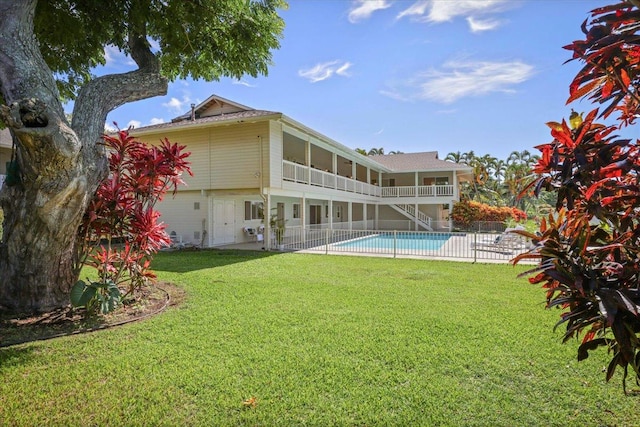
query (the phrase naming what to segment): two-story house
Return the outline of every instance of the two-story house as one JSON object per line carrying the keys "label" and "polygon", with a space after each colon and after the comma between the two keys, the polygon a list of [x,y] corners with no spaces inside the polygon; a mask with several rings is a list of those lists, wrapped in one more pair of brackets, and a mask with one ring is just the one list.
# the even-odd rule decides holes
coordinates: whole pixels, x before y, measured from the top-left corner
{"label": "two-story house", "polygon": [[[214,95],[171,122],[134,129],[131,133],[147,143],[156,143],[164,138],[187,146],[194,176],[184,176],[187,186],[182,186],[174,198],[168,196],[158,206],[169,233],[173,232],[181,241],[206,246],[217,246],[248,241],[247,229],[269,229],[269,218],[277,218],[280,224],[286,224],[287,234],[293,234],[291,230],[311,230],[321,228],[334,228],[357,230],[440,230],[450,228],[449,214],[453,203],[459,200],[459,184],[473,175],[469,166],[439,160],[436,151],[378,156],[365,156],[279,112],[254,109]],[[265,232],[265,240],[269,243],[272,233]]]}
{"label": "two-story house", "polygon": [[[278,224],[285,224],[287,236],[304,236],[305,231],[329,228],[354,230],[442,230],[450,228],[449,214],[453,203],[459,200],[459,184],[473,175],[469,166],[440,160],[436,151],[378,156],[365,156],[279,112],[257,110],[214,95],[171,122],[134,129],[131,133],[143,141],[154,144],[165,138],[187,146],[194,176],[183,176],[187,185],[180,187],[175,197],[167,196],[158,206],[168,231],[182,242],[210,247],[249,241],[256,238],[246,231],[265,229],[262,235],[269,245],[274,235],[269,232],[271,219],[279,219]],[[6,163],[11,159],[11,140],[8,130],[0,131],[0,180],[4,182]]]}

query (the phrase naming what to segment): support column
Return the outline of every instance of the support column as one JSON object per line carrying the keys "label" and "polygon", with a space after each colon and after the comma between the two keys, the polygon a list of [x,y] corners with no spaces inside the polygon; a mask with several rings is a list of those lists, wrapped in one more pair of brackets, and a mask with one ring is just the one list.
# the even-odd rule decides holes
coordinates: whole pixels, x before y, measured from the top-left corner
{"label": "support column", "polygon": [[[414,174],[414,185],[415,187],[414,192],[415,190],[414,196],[417,197],[419,196],[418,192],[419,180],[418,172],[416,171]],[[417,210],[416,212],[416,218],[417,216]]]}
{"label": "support column", "polygon": [[[417,203],[415,203],[414,207],[415,211],[414,222],[415,231],[419,231],[419,225],[418,214],[419,204]],[[417,172],[416,175],[417,177]],[[416,189],[417,191],[417,188]]]}
{"label": "support column", "polygon": [[271,236],[271,228],[270,224],[271,212],[271,200],[270,189],[268,189],[266,199],[266,207],[263,214],[264,218],[265,232],[264,240],[265,240],[266,249],[268,252],[271,248],[272,241]]}
{"label": "support column", "polygon": [[333,229],[333,201],[334,200],[330,199],[328,201],[328,227],[329,229]]}
{"label": "support column", "polygon": [[363,228],[364,230],[368,230],[368,222],[367,207],[367,203],[365,202],[364,201],[362,210],[363,222]]}
{"label": "support column", "polygon": [[301,240],[303,244],[306,243],[306,198],[304,192],[300,200],[300,216],[301,228],[300,226],[301,232]]}
{"label": "support column", "polygon": [[375,230],[379,230],[379,206],[380,205],[376,204],[374,210],[374,226]]}
{"label": "support column", "polygon": [[353,208],[353,204],[350,200],[348,203],[348,227],[349,231],[352,231],[352,220]]}
{"label": "support column", "polygon": [[453,224],[452,215],[453,205],[453,201],[450,201],[449,204],[449,216],[448,220],[449,224],[449,231],[453,231]]}

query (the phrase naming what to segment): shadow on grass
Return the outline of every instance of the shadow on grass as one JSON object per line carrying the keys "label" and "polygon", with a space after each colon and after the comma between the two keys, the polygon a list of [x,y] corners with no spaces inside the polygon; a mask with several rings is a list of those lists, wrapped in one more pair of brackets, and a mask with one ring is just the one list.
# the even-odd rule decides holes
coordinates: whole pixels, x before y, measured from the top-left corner
{"label": "shadow on grass", "polygon": [[21,365],[29,361],[35,357],[35,349],[32,345],[28,347],[10,347],[0,348],[0,374],[9,367]]}
{"label": "shadow on grass", "polygon": [[274,256],[281,255],[283,252],[274,252],[228,249],[202,249],[198,250],[184,250],[168,252],[160,252],[155,255],[151,269],[158,272],[165,271],[163,272],[183,273],[223,266],[238,263]]}

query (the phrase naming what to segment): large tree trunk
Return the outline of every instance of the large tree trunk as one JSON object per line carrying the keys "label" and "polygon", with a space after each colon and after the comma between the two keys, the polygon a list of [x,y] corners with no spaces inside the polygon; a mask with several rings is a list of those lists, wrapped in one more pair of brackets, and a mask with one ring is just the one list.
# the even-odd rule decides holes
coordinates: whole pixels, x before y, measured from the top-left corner
{"label": "large tree trunk", "polygon": [[0,92],[7,105],[0,106],[0,118],[11,130],[14,138],[20,173],[20,182],[12,186],[5,185],[0,192],[0,205],[4,212],[4,232],[0,246],[0,310],[18,313],[30,313],[46,311],[68,305],[71,288],[77,279],[78,272],[74,270],[74,248],[77,230],[87,206],[106,170],[106,157],[98,141],[103,130],[107,112],[124,103],[166,93],[167,81],[160,76],[157,62],[145,42],[144,34],[129,35],[132,56],[141,68],[130,73],[106,76],[93,80],[82,89],[74,107],[72,127],[66,120],[52,73],[42,58],[33,30],[33,16],[37,0],[0,0]]}

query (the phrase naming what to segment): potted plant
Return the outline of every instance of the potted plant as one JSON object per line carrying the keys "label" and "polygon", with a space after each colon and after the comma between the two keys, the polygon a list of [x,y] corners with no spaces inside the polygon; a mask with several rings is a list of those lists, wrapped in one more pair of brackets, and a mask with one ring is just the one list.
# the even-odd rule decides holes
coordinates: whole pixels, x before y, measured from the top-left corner
{"label": "potted plant", "polygon": [[272,214],[270,218],[270,222],[269,223],[272,235],[275,239],[278,250],[283,250],[284,247],[283,242],[285,234],[285,226],[286,220],[283,218],[278,218],[278,214]]}

